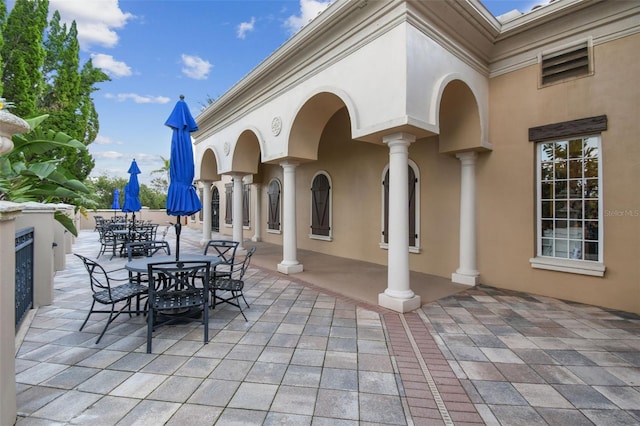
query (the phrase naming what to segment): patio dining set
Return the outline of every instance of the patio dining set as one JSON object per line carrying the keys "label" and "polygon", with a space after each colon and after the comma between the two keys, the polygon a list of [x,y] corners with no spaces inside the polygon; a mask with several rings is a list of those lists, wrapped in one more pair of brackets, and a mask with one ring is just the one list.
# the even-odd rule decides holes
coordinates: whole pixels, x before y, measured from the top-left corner
{"label": "patio dining set", "polygon": [[[133,316],[145,315],[147,324],[147,354],[152,352],[153,333],[159,327],[187,321],[197,321],[203,325],[203,342],[208,344],[209,310],[222,303],[230,304],[238,308],[246,321],[243,306],[250,307],[243,294],[244,283],[243,279],[256,248],[252,247],[244,254],[236,256],[240,242],[227,240],[208,240],[202,254],[191,254],[171,255],[170,245],[165,240],[133,239],[120,243],[127,256],[127,263],[122,267],[109,270],[106,264],[79,254],[74,253],[83,263],[88,274],[92,295],[92,304],[79,331],[84,328],[92,314],[109,314],[106,323],[95,343],[99,343],[111,323],[122,314]],[[103,235],[99,255],[104,253]],[[114,231],[107,228],[106,234]]]}
{"label": "patio dining set", "polygon": [[127,244],[134,242],[149,242],[157,240],[157,231],[160,224],[152,223],[148,221],[132,220],[120,219],[117,217],[110,219],[96,218],[96,225],[95,229],[99,234],[100,248],[97,257],[110,252],[112,258],[117,255],[126,257],[127,253],[126,249]]}

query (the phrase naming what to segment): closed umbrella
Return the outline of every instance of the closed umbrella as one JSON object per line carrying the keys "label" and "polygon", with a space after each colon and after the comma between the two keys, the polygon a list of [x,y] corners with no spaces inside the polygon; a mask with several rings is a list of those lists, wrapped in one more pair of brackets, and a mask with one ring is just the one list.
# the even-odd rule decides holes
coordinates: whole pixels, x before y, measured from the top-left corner
{"label": "closed umbrella", "polygon": [[141,204],[139,198],[139,184],[137,175],[141,173],[134,158],[127,172],[131,175],[128,183],[125,187],[125,197],[122,211],[126,213],[131,211],[133,214],[133,227],[135,231],[135,212],[140,211],[141,209]]}
{"label": "closed umbrella", "polygon": [[119,198],[119,191],[118,189],[114,189],[113,194],[113,199],[111,208],[114,210],[114,218],[116,215],[116,210],[118,210],[120,209]]}
{"label": "closed umbrella", "polygon": [[189,216],[201,210],[202,206],[193,184],[195,171],[191,138],[190,133],[198,130],[197,124],[191,114],[182,94],[165,124],[173,130],[171,143],[170,166],[170,181],[166,203],[167,215],[177,216],[176,225],[176,260],[180,259],[179,255],[181,224],[181,216]]}

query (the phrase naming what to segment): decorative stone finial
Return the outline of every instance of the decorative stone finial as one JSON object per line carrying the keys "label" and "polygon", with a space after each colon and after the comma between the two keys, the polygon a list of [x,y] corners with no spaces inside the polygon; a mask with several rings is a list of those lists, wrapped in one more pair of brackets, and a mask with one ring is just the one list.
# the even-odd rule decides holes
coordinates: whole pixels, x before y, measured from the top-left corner
{"label": "decorative stone finial", "polygon": [[30,127],[26,121],[16,116],[5,109],[1,108],[6,105],[10,107],[11,103],[4,102],[4,99],[0,98],[0,154],[3,154],[12,150],[14,146],[11,138],[14,134],[30,132]]}

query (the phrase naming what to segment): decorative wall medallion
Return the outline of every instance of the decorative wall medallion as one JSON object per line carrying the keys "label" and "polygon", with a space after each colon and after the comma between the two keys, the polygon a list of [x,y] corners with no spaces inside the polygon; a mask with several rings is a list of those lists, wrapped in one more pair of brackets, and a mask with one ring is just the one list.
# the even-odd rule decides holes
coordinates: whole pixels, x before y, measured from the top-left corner
{"label": "decorative wall medallion", "polygon": [[230,151],[230,146],[228,142],[225,142],[223,146],[224,152],[226,156],[228,156]]}
{"label": "decorative wall medallion", "polygon": [[280,117],[274,117],[272,121],[271,128],[272,126],[272,132],[274,136],[278,136],[280,134],[282,127],[282,121]]}

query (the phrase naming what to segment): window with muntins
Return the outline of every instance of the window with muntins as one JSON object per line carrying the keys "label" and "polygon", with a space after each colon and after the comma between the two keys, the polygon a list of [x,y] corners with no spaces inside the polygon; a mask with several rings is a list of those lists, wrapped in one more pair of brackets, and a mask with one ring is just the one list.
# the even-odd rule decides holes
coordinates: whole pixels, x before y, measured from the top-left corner
{"label": "window with muntins", "polygon": [[537,217],[538,239],[537,256],[559,259],[602,262],[602,196],[601,173],[601,149],[599,136],[588,136],[556,141],[541,142],[537,144],[537,178],[538,196]]}
{"label": "window with muntins", "polygon": [[281,190],[280,183],[275,178],[269,183],[268,190],[268,230],[276,231],[280,231],[280,225],[281,221],[280,214],[280,202]]}
{"label": "window with muntins", "polygon": [[311,208],[312,215],[311,222],[311,236],[323,239],[331,237],[331,187],[329,177],[324,172],[320,172],[314,177],[311,190],[312,194],[311,199],[312,203]]}

